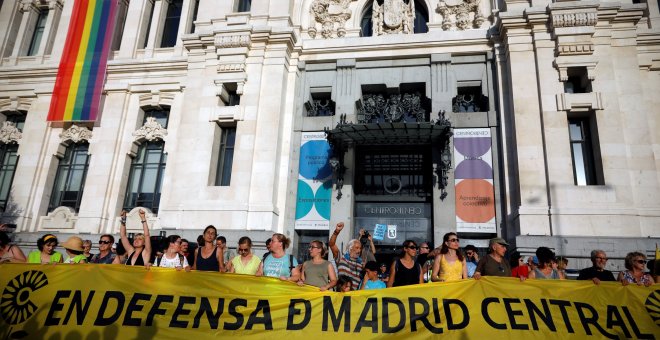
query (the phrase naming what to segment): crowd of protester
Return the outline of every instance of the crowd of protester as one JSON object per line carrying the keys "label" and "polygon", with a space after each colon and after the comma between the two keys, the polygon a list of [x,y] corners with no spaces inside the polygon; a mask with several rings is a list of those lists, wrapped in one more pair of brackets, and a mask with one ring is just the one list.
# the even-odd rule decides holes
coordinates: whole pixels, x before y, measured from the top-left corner
{"label": "crowd of protester", "polygon": [[[510,244],[500,237],[490,239],[487,254],[480,257],[476,247],[472,245],[461,246],[456,232],[445,233],[441,245],[434,249],[429,242],[422,242],[419,247],[414,240],[404,240],[401,254],[388,265],[376,262],[376,249],[371,235],[362,228],[359,232],[359,238],[350,240],[342,254],[336,241],[345,226],[342,221],[336,225],[327,245],[320,240],[310,241],[308,260],[300,264],[297,258],[286,252],[291,242],[284,234],[276,233],[266,241],[267,251],[262,258],[252,253],[252,240],[246,236],[239,238],[236,256],[229,250],[225,236],[218,236],[216,227],[209,225],[197,239],[198,247],[190,253],[189,242],[177,235],[168,236],[153,246],[145,213],[141,209],[138,213],[143,230],[129,239],[126,228],[126,211],[120,215],[120,247],[116,247],[114,236],[109,234],[100,235],[97,254],[91,254],[92,242],[73,235],[60,244],[55,234],[46,234],[37,239],[37,248],[26,256],[19,246],[11,243],[7,234],[0,230],[0,263],[9,262],[43,264],[72,264],[87,263],[172,268],[179,270],[209,271],[273,277],[303,285],[316,286],[322,291],[334,290],[340,292],[386,288],[433,282],[449,282],[467,279],[479,279],[484,276],[514,277],[520,280],[533,279],[566,280],[568,259],[558,256],[548,247],[539,247],[533,256],[525,258],[518,252],[510,253],[507,261],[506,254]],[[605,268],[609,259],[605,251],[596,248],[590,255],[592,266],[579,271],[578,280],[590,280],[597,285],[604,281],[617,281],[624,285],[633,284],[649,286],[660,281],[645,270],[652,267],[643,253],[635,251],[627,254],[624,261],[625,269],[615,278],[614,274]],[[333,262],[326,260],[330,251],[334,258]],[[59,246],[64,249],[64,255],[55,249]]]}

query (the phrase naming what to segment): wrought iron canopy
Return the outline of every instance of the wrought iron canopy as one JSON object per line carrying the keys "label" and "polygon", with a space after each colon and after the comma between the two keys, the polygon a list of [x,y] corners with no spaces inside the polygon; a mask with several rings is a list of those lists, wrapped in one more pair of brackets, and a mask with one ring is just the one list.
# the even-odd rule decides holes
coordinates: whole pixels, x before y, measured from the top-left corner
{"label": "wrought iron canopy", "polygon": [[442,192],[441,200],[446,197],[447,171],[451,166],[451,153],[449,145],[449,140],[452,135],[450,122],[444,117],[444,111],[439,111],[437,120],[428,122],[417,122],[413,123],[397,122],[363,123],[354,124],[346,121],[346,114],[341,114],[339,124],[333,129],[325,128],[326,137],[331,146],[334,156],[330,161],[336,181],[336,187],[338,192],[337,199],[341,198],[342,194],[343,178],[346,168],[344,164],[344,155],[347,149],[356,145],[432,145],[441,151],[442,159],[435,167],[435,171],[438,176],[438,186]]}

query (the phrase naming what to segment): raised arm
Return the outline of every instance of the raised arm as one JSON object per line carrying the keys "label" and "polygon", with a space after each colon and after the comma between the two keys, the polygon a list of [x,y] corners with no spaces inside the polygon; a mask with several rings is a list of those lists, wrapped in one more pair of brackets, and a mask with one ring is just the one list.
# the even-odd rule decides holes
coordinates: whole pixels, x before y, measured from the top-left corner
{"label": "raised arm", "polygon": [[337,260],[339,253],[339,249],[336,245],[336,239],[339,234],[343,229],[344,227],[344,223],[342,222],[338,222],[335,229],[329,240],[328,245],[332,252],[335,261]]}
{"label": "raised arm", "polygon": [[139,212],[139,216],[141,220],[141,224],[143,228],[143,232],[145,240],[144,241],[144,248],[142,252],[142,256],[145,264],[149,263],[151,259],[152,248],[149,229],[146,218],[146,214],[144,210],[140,208]]}
{"label": "raised arm", "polygon": [[130,243],[127,236],[126,227],[126,211],[122,211],[120,217],[121,217],[120,224],[120,239],[123,246],[126,251],[126,254],[129,255],[134,252],[134,249]]}

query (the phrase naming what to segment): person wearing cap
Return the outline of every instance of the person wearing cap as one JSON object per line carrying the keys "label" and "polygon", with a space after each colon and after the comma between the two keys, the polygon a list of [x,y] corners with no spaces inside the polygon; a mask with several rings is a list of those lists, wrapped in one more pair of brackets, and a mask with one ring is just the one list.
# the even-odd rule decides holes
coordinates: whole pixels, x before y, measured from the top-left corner
{"label": "person wearing cap", "polygon": [[509,245],[503,238],[498,237],[490,240],[489,245],[489,254],[480,259],[473,277],[478,280],[482,276],[491,276],[512,277],[511,270],[509,263],[503,258]]}
{"label": "person wearing cap", "polygon": [[68,255],[66,260],[64,260],[64,263],[71,264],[87,263],[87,259],[84,254],[83,244],[83,240],[79,237],[75,236],[71,236],[62,245]]}
{"label": "person wearing cap", "polygon": [[52,234],[46,234],[37,240],[37,244],[38,250],[33,251],[28,254],[28,263],[39,263],[43,264],[62,263],[63,259],[62,254],[54,250],[56,249],[58,242],[58,240],[56,236]]}

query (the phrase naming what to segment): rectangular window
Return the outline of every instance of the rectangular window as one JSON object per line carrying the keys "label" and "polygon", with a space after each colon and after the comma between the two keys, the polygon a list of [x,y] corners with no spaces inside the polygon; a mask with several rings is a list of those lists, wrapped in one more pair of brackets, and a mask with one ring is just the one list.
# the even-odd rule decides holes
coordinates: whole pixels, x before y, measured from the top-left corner
{"label": "rectangular window", "polygon": [[73,208],[77,213],[79,209],[84,187],[86,173],[89,165],[88,144],[84,142],[79,144],[72,144],[66,148],[65,155],[60,161],[58,167],[49,207],[49,212],[60,206],[65,206]]}
{"label": "rectangular window", "polygon": [[38,17],[36,21],[35,27],[30,43],[27,55],[29,56],[33,56],[37,54],[42,38],[45,29],[46,21],[48,14],[48,8],[40,9]]}
{"label": "rectangular window", "polygon": [[251,8],[251,0],[240,0],[238,1],[237,12],[250,12]]}
{"label": "rectangular window", "polygon": [[18,144],[1,144],[0,147],[0,210],[5,211],[9,199],[10,191],[15,173],[18,160],[17,152],[18,148]]}
{"label": "rectangular window", "polygon": [[154,11],[154,7],[153,3],[147,2],[150,6],[150,12],[146,29],[144,38],[143,47],[144,48],[146,48],[148,44],[151,26],[151,24],[153,19]]}
{"label": "rectangular window", "polygon": [[602,169],[599,162],[600,158],[598,150],[598,143],[595,122],[588,117],[581,117],[579,118],[571,118],[568,120],[569,128],[569,134],[571,146],[571,152],[573,163],[574,183],[579,186],[604,184],[602,177]]}
{"label": "rectangular window", "polygon": [[[124,204],[124,210],[129,211],[135,207],[139,206],[148,208],[154,213],[158,212],[161,194],[162,183],[167,161],[167,155],[164,151],[164,141],[160,140],[154,140],[140,145],[136,157],[132,159],[125,199]],[[153,117],[163,128],[167,128],[169,119],[169,109],[162,110],[153,110],[145,111],[143,125],[147,118]]]}
{"label": "rectangular window", "polygon": [[195,23],[194,23],[197,19],[199,7],[199,0],[195,0],[193,12],[193,16],[191,21],[190,30],[186,33],[194,33],[195,31]]}
{"label": "rectangular window", "polygon": [[181,17],[182,8],[183,0],[173,0],[169,4],[165,21],[160,47],[172,47],[176,45],[178,30]]}
{"label": "rectangular window", "polygon": [[236,127],[223,127],[221,130],[221,140],[219,150],[218,164],[217,167],[215,183],[216,186],[230,186],[234,150],[236,135]]}

